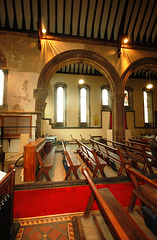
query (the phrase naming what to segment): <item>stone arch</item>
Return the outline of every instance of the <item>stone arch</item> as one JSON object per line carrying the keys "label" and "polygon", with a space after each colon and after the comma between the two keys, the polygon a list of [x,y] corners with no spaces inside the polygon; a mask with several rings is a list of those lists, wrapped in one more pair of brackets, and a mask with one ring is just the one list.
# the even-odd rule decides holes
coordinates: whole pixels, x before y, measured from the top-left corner
{"label": "stone arch", "polygon": [[105,76],[107,76],[112,88],[114,88],[115,83],[117,85],[119,81],[120,78],[118,73],[111,63],[109,62],[103,57],[91,51],[85,50],[77,49],[75,50],[70,50],[59,54],[52,59],[45,65],[40,74],[37,87],[39,89],[45,89],[46,91],[49,82],[54,73],[59,69],[65,65],[72,63],[82,63],[87,64],[92,66],[102,73]]}
{"label": "stone arch", "polygon": [[146,58],[142,58],[135,61],[131,63],[129,67],[124,71],[121,77],[122,81],[123,81],[122,84],[122,88],[124,91],[126,83],[131,73],[135,71],[137,68],[142,67],[152,67],[156,69],[157,71],[157,58],[153,57],[144,57]]}
{"label": "stone arch", "polygon": [[[123,109],[121,114],[119,109],[122,104],[123,99],[121,93],[121,87],[122,81],[118,73],[111,63],[104,58],[100,55],[91,51],[85,50],[77,49],[75,50],[71,50],[63,52],[57,55],[48,62],[44,67],[41,72],[38,80],[37,89],[34,90],[34,98],[36,99],[35,106],[35,110],[43,113],[46,105],[45,101],[48,95],[47,90],[48,85],[50,80],[55,72],[62,67],[68,64],[75,63],[80,63],[87,64],[95,68],[100,71],[103,76],[107,77],[111,87],[112,99],[113,105],[112,103],[113,134],[113,139],[117,138],[118,135],[122,136],[124,131],[123,116]],[[38,117],[37,123],[37,127],[38,131],[37,135],[40,136],[40,118]]]}

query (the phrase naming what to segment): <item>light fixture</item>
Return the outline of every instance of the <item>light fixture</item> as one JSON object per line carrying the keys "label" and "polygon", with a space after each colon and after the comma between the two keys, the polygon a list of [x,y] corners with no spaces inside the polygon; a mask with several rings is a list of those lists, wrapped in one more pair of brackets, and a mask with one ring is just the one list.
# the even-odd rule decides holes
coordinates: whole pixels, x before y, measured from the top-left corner
{"label": "light fixture", "polygon": [[79,84],[84,84],[84,80],[83,79],[79,79],[78,83],[79,81]]}
{"label": "light fixture", "polygon": [[123,44],[125,44],[129,42],[129,40],[127,36],[123,34],[119,39],[118,52],[118,58],[120,58],[121,54],[122,43]]}
{"label": "light fixture", "polygon": [[46,29],[44,27],[42,30],[43,35],[44,34],[46,33]]}
{"label": "light fixture", "polygon": [[149,78],[148,83],[146,87],[148,89],[152,89],[153,88],[153,84],[151,83],[150,74],[150,70],[148,70],[148,80]]}
{"label": "light fixture", "polygon": [[154,86],[150,83],[145,87],[148,89],[152,89],[153,87]]}
{"label": "light fixture", "polygon": [[127,44],[129,40],[127,39],[129,38],[124,38],[123,42],[126,44],[126,42]]}

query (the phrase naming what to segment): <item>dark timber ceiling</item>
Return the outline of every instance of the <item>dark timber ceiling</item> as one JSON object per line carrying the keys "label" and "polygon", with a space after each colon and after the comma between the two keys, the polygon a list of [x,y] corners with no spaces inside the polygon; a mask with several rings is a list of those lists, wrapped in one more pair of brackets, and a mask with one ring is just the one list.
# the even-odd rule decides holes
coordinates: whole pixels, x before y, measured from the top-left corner
{"label": "dark timber ceiling", "polygon": [[[46,38],[57,40],[82,42],[102,44],[119,44],[120,40],[123,35],[127,35],[130,41],[129,44],[132,47],[144,48],[146,49],[153,48],[153,50],[157,51],[157,2],[156,0],[0,0],[0,31],[7,31],[27,33],[29,37],[39,37],[39,31],[44,27],[47,29]],[[97,70],[89,66],[82,64],[71,64],[60,69],[58,72],[63,73],[94,75],[101,75]],[[133,73],[130,77],[143,78],[148,78],[149,76],[153,79],[157,79],[157,73],[153,71],[149,71],[146,69],[141,69]]]}
{"label": "dark timber ceiling", "polygon": [[20,32],[34,33],[38,33],[38,27],[43,26],[47,29],[47,35],[55,37],[67,37],[73,39],[95,40],[103,42],[109,42],[118,43],[121,36],[124,34],[128,35],[131,44],[140,46],[155,47],[157,46],[157,40],[156,36],[157,30],[157,0],[0,0],[0,30],[8,30]]}
{"label": "dark timber ceiling", "polygon": [[[57,73],[70,74],[77,74],[82,76],[83,75],[100,76],[102,76],[102,74],[97,70],[91,66],[85,64],[79,63],[75,64],[70,64],[63,67],[57,71]],[[139,69],[133,72],[129,77],[130,78],[142,79],[146,79],[157,80],[157,72],[151,69],[146,68],[144,69]]]}

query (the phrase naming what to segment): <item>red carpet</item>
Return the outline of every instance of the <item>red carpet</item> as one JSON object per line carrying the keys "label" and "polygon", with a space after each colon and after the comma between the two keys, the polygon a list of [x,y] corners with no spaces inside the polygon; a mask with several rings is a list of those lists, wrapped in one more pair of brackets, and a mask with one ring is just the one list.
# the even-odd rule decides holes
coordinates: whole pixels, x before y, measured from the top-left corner
{"label": "red carpet", "polygon": [[[91,192],[89,186],[76,186],[72,187],[54,188],[48,189],[26,190],[15,191],[14,208],[14,218],[20,218],[40,216],[59,214],[65,213],[82,212],[84,211],[88,202]],[[108,187],[110,190],[121,204],[125,207],[127,207],[129,203],[132,193],[133,187],[131,183],[117,183],[113,184],[97,185],[98,188]],[[98,209],[96,202],[93,207],[93,211]],[[141,204],[138,200],[136,204]]]}

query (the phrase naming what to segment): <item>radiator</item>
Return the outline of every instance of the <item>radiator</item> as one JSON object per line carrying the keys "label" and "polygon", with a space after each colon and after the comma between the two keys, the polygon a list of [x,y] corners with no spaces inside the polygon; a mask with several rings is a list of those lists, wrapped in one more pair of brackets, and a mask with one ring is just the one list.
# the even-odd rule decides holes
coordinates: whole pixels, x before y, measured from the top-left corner
{"label": "radiator", "polygon": [[[0,234],[0,238],[4,240],[9,240],[10,238],[10,214],[11,202],[11,198],[9,194],[4,194],[0,196]],[[4,237],[1,238],[1,236],[2,236]]]}

